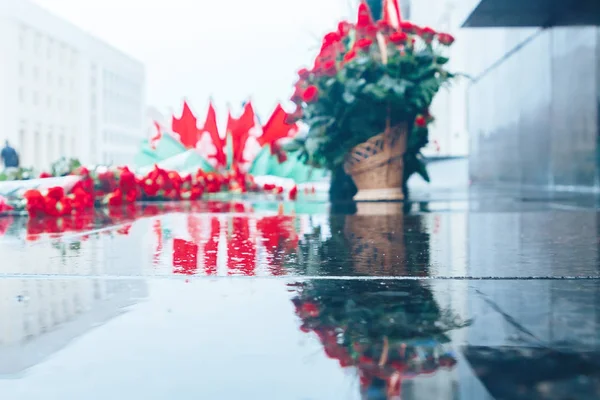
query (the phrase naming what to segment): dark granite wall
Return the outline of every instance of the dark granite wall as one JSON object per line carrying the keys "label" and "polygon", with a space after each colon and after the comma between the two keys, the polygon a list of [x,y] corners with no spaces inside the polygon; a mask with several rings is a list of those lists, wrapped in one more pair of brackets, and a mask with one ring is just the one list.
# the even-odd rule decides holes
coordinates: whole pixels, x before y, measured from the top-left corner
{"label": "dark granite wall", "polygon": [[574,187],[599,189],[598,146],[600,128],[600,27],[568,27],[532,31],[517,37],[514,30],[506,29],[492,41],[473,40],[472,54],[483,46],[490,46],[503,51],[487,61],[488,65],[482,65],[468,91],[468,124],[470,135],[470,176],[475,183],[500,183],[557,187]]}

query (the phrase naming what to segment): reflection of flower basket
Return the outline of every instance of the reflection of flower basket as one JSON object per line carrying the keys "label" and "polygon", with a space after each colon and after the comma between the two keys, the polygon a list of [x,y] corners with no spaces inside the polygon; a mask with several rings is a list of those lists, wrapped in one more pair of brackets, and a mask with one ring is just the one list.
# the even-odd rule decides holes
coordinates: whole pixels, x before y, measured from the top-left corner
{"label": "reflection of flower basket", "polygon": [[404,268],[405,250],[403,220],[403,214],[395,215],[356,215],[346,216],[344,235],[350,246],[355,272],[362,275],[385,274],[402,275],[404,270],[400,271],[397,267]]}
{"label": "reflection of flower basket", "polygon": [[403,157],[406,150],[407,124],[401,123],[380,134],[375,136],[351,149],[346,158],[344,166],[345,172],[351,175],[358,189],[358,193],[354,196],[354,200],[359,201],[388,200],[403,200],[402,184],[403,180]]}
{"label": "reflection of flower basket", "polygon": [[299,295],[293,299],[298,316],[302,319],[301,329],[306,332],[312,331],[318,336],[328,357],[338,360],[342,367],[355,366],[360,370],[362,387],[370,387],[375,380],[397,384],[403,379],[434,372],[441,367],[451,367],[457,362],[448,348],[447,332],[467,325],[449,310],[441,310],[427,284],[415,281],[394,281],[388,282],[366,281],[350,281],[340,285],[325,281],[313,281],[294,285]]}

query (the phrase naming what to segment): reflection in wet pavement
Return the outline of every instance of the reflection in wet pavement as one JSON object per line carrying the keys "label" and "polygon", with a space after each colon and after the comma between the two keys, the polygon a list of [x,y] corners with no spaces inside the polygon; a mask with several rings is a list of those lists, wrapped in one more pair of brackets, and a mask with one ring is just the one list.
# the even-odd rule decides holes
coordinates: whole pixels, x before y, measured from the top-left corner
{"label": "reflection in wet pavement", "polygon": [[478,200],[489,205],[475,211],[472,205],[441,213],[413,206],[408,213],[397,205],[341,208],[322,203],[280,203],[264,201],[206,202],[181,206],[154,204],[65,220],[0,219],[0,305],[4,319],[0,324],[0,392],[9,399],[132,398],[165,399],[230,398],[305,399],[592,399],[600,397],[600,290],[598,222],[596,209],[558,210],[547,206],[537,210],[493,207],[484,196]]}

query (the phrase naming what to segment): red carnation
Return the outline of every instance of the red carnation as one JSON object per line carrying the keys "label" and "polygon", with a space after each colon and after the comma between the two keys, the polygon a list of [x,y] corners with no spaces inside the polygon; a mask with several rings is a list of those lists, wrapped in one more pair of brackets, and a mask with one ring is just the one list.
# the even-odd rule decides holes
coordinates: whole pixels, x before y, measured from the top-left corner
{"label": "red carnation", "polygon": [[298,71],[298,76],[302,79],[307,79],[309,77],[310,73],[306,68],[303,68]]}
{"label": "red carnation", "polygon": [[316,86],[312,85],[307,88],[306,89],[302,95],[302,98],[304,102],[310,103],[316,101],[318,97],[318,89]]}
{"label": "red carnation", "polygon": [[439,42],[443,45],[450,46],[455,40],[455,39],[452,35],[445,33],[439,33],[437,36]]}
{"label": "red carnation", "polygon": [[414,24],[409,21],[401,21],[400,25],[400,29],[405,32],[410,33],[414,33],[417,31],[417,27]]}
{"label": "red carnation", "polygon": [[358,40],[355,45],[356,45],[356,47],[363,50],[367,50],[372,44],[373,43],[371,39],[365,38]]}
{"label": "red carnation", "polygon": [[324,75],[331,77],[336,75],[337,74],[337,70],[335,61],[327,61],[323,66],[323,71]]}
{"label": "red carnation", "polygon": [[390,41],[395,44],[403,44],[407,42],[408,36],[405,32],[400,31],[392,33],[389,37]]}
{"label": "red carnation", "polygon": [[344,55],[343,60],[344,62],[348,62],[352,60],[356,57],[356,51],[354,50],[350,50]]}
{"label": "red carnation", "polygon": [[295,186],[290,190],[289,195],[290,200],[296,200],[297,198],[298,190],[297,186]]}
{"label": "red carnation", "polygon": [[422,128],[426,126],[427,125],[427,121],[425,117],[422,115],[417,115],[417,117],[415,119],[415,124],[417,127]]}
{"label": "red carnation", "polygon": [[345,21],[343,21],[338,24],[338,35],[339,33],[340,37],[344,37],[349,33],[352,26],[349,22]]}

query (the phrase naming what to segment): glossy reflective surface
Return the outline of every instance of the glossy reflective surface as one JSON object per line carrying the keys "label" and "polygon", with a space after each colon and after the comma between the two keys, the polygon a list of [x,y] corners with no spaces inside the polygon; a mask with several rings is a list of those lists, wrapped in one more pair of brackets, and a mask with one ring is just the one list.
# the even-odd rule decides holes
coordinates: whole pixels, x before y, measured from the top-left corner
{"label": "glossy reflective surface", "polygon": [[419,200],[404,210],[398,205],[332,206],[313,198],[283,205],[263,198],[187,205],[145,205],[134,209],[93,215],[75,221],[0,219],[0,308],[0,394],[9,399],[132,398],[162,399],[233,398],[289,399],[592,399],[600,397],[600,273],[598,260],[599,230],[596,198],[582,196],[561,197],[474,189],[467,191],[432,191],[414,196]]}

